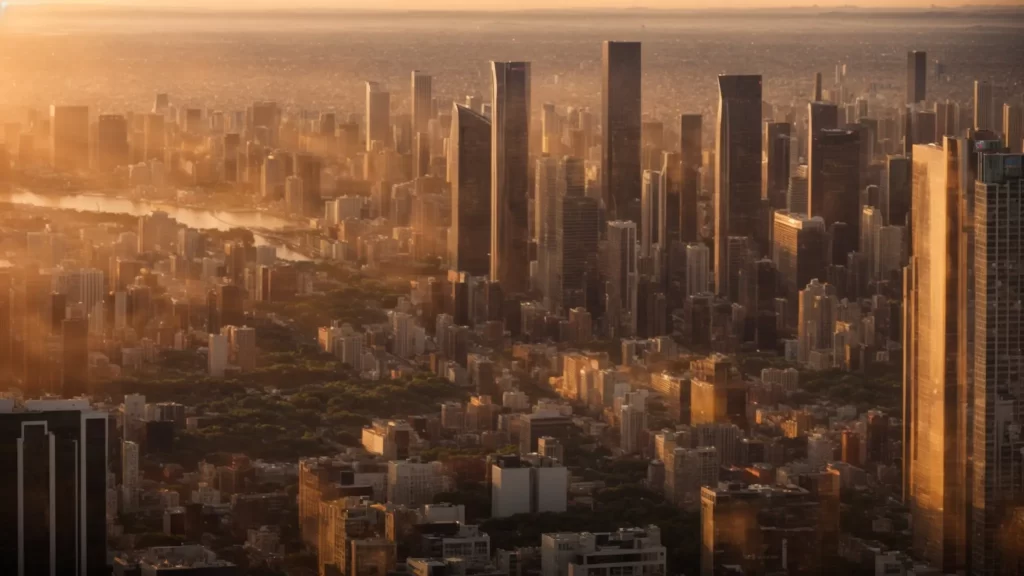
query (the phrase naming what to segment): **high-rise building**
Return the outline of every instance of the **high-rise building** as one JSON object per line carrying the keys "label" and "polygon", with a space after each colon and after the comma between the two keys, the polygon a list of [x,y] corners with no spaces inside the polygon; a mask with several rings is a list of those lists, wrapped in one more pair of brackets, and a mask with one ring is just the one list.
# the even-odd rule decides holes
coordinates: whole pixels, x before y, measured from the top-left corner
{"label": "high-rise building", "polygon": [[320,575],[356,574],[349,569],[356,565],[354,555],[359,549],[358,543],[363,539],[383,532],[381,515],[368,502],[345,498],[339,498],[319,502],[318,520],[317,561]]}
{"label": "high-rise building", "polygon": [[[293,174],[302,180],[302,206],[301,214],[321,214],[323,205],[321,184],[322,176],[322,163],[320,158],[311,154],[297,153],[293,156]],[[287,180],[286,182],[286,195],[287,193]]]}
{"label": "high-rise building", "polygon": [[791,124],[782,122],[766,122],[764,132],[763,156],[762,167],[762,199],[767,200],[770,208],[776,210],[785,209],[790,176],[790,166]]}
{"label": "high-rise building", "polygon": [[790,213],[808,214],[808,196],[809,192],[808,188],[809,184],[806,172],[807,165],[802,165],[798,167],[798,173],[791,176],[787,190],[786,207]]}
{"label": "high-rise building", "polygon": [[366,151],[373,151],[373,142],[381,142],[386,148],[390,143],[390,94],[378,82],[366,81],[366,110],[365,114],[366,130]]}
{"label": "high-rise building", "polygon": [[687,297],[708,292],[710,287],[710,250],[705,244],[697,243],[691,243],[686,246],[686,257],[685,296]]}
{"label": "high-rise building", "polygon": [[730,422],[732,413],[741,407],[735,405],[732,398],[737,383],[733,375],[733,365],[725,356],[718,354],[690,362],[693,375],[691,382],[691,425],[714,424],[726,424]]}
{"label": "high-rise building", "polygon": [[782,573],[808,576],[821,573],[826,566],[823,556],[824,521],[821,503],[806,489],[796,486],[749,485],[720,483],[715,487],[704,487],[701,494],[701,551],[700,576],[708,576],[723,573],[724,566],[743,574],[763,574]]}
{"label": "high-rise building", "polygon": [[[813,137],[821,131],[827,129],[835,129],[839,127],[838,118],[838,107],[835,103],[815,101],[808,104],[808,146],[810,147],[813,141]],[[808,163],[811,151],[809,147],[808,152]]]}
{"label": "high-rise building", "polygon": [[784,211],[774,212],[771,256],[778,272],[779,285],[783,296],[795,304],[798,292],[813,279],[824,277],[826,257],[826,228],[822,218]]}
{"label": "high-rise building", "polygon": [[560,302],[563,308],[585,305],[588,274],[595,277],[599,268],[598,257],[598,244],[601,234],[601,218],[599,200],[585,195],[585,168],[583,160],[566,156],[559,164],[559,181],[564,182],[565,194],[559,197],[558,213],[559,219],[556,229],[556,247],[560,288]]}
{"label": "high-rise building", "polygon": [[966,223],[962,220],[961,157],[965,141],[946,137],[943,145],[916,145],[913,150],[911,250],[913,255],[904,277],[904,498],[914,519],[913,544],[914,551],[938,568],[951,573],[964,566],[966,550],[966,446],[968,430],[962,407],[967,401],[966,387],[960,385],[960,306],[965,277],[961,262],[963,257],[961,227]]}
{"label": "high-rise building", "polygon": [[451,225],[448,232],[449,254],[449,267],[454,270],[466,272],[473,276],[487,276],[490,270],[491,214],[491,123],[487,118],[465,106],[454,104],[453,108],[449,163],[451,174]]}
{"label": "high-rise building", "polygon": [[549,155],[537,159],[535,171],[534,231],[537,253],[536,257],[537,267],[536,274],[538,287],[543,295],[545,306],[550,310],[555,310],[554,306],[560,299],[561,286],[558,278],[560,270],[560,262],[557,242],[560,200],[564,193],[564,180],[559,178],[559,161]]}
{"label": "high-rise building", "polygon": [[1006,150],[1011,153],[1021,153],[1024,145],[1024,105],[1017,103],[1014,104],[1006,103],[1003,108],[1002,125],[1003,145]]}
{"label": "high-rise building", "polygon": [[922,51],[909,51],[907,54],[907,76],[906,99],[906,104],[912,104],[925,101],[926,97],[927,59],[926,52]]}
{"label": "high-rise building", "polygon": [[[635,223],[627,221],[609,221],[607,227],[607,260],[605,264],[605,276],[608,288],[606,292],[609,306],[613,307],[625,313],[631,313],[635,311],[637,303],[637,232]],[[636,318],[631,318],[631,323]]]}
{"label": "high-rise building", "polygon": [[861,213],[859,247],[859,251],[866,260],[866,267],[871,280],[877,279],[875,274],[877,266],[877,256],[880,231],[883,224],[881,213],[879,209],[872,206],[864,206]]}
{"label": "high-rise building", "polygon": [[1010,472],[1019,460],[1019,449],[1009,448],[1021,442],[1012,432],[1023,424],[1018,409],[1024,402],[1024,386],[1020,353],[1024,324],[1017,294],[1024,285],[1024,271],[1016,264],[1024,255],[1024,245],[1019,234],[1024,224],[1024,207],[1019,201],[1024,193],[1024,156],[1017,154],[981,154],[974,194],[974,261],[973,294],[966,295],[973,300],[975,340],[966,360],[973,366],[973,429],[971,471],[972,486],[966,489],[972,496],[969,532],[971,575],[990,576],[1018,572],[1021,566],[1008,558],[1018,544],[1004,538],[1006,527],[1015,509],[1013,504],[1020,493],[1020,485]]}
{"label": "high-rise building", "polygon": [[642,57],[642,48],[640,42],[624,42],[604,41],[602,49],[602,155],[601,172],[605,209],[608,220],[622,220],[639,221],[641,185]]}
{"label": "high-rise building", "polygon": [[150,113],[143,116],[143,129],[144,135],[142,157],[143,162],[156,159],[163,161],[166,135],[165,120],[164,114],[154,113]]}
{"label": "high-rise building", "polygon": [[680,120],[682,170],[681,201],[681,220],[680,225],[681,241],[687,243],[697,242],[699,238],[699,230],[697,209],[702,165],[702,116],[698,114],[683,114]]}
{"label": "high-rise building", "polygon": [[888,156],[886,166],[886,178],[881,209],[884,223],[891,226],[903,226],[907,224],[907,217],[910,212],[911,188],[911,164],[910,159],[904,156]]}
{"label": "high-rise building", "polygon": [[975,130],[991,130],[996,129],[994,115],[994,100],[991,82],[980,80],[975,80],[974,85],[974,126]]}
{"label": "high-rise building", "polygon": [[829,284],[822,284],[816,278],[811,280],[804,289],[800,291],[798,298],[798,361],[803,364],[810,363],[812,353],[823,350],[832,348],[832,336],[836,320],[838,303],[835,287]]}
{"label": "high-rise building", "polygon": [[289,213],[300,215],[304,213],[305,200],[303,179],[298,176],[292,175],[285,178],[285,205]]}
{"label": "high-rise building", "polygon": [[[716,140],[716,152],[714,225],[715,243],[715,288],[718,294],[727,295],[732,293],[736,278],[729,276],[729,264],[733,257],[729,252],[729,236],[754,235],[758,229],[761,210],[762,80],[760,75],[731,76],[721,75],[719,79],[719,107]],[[755,243],[763,239],[755,236]]]}
{"label": "high-rise building", "polygon": [[138,510],[140,490],[140,447],[138,443],[133,441],[123,441],[121,446],[122,462],[122,512],[133,512]]}
{"label": "high-rise building", "polygon": [[89,164],[89,109],[85,106],[62,106],[52,105],[50,109],[50,128],[51,164],[54,169],[60,171],[75,171],[87,169]]}
{"label": "high-rise building", "polygon": [[658,242],[660,233],[658,225],[662,219],[664,210],[661,186],[662,180],[660,172],[644,170],[642,180],[640,236],[641,257],[651,257],[651,246]]}
{"label": "high-rise building", "polygon": [[568,417],[556,412],[549,412],[543,411],[526,415],[521,418],[520,445],[520,452],[526,454],[538,451],[538,440],[543,437],[552,437],[563,440],[567,438],[572,425],[572,420]]}
{"label": "high-rise building", "polygon": [[529,227],[528,223],[529,181],[530,65],[526,62],[492,62],[493,93],[492,100],[491,224],[491,281],[500,282],[507,294],[525,293],[529,287]]}
{"label": "high-rise building", "polygon": [[108,425],[107,414],[92,411],[86,400],[29,400],[22,404],[0,403],[0,465],[5,472],[0,478],[0,574],[104,574],[108,571],[106,554],[107,440]]}
{"label": "high-rise building", "polygon": [[127,121],[123,115],[108,114],[99,116],[97,124],[96,153],[96,167],[98,171],[108,172],[119,166],[128,164],[130,157],[128,142],[128,132]]}
{"label": "high-rise building", "polygon": [[[432,100],[432,77],[421,70],[413,70],[411,76],[412,130],[416,133],[424,133],[429,131],[428,122],[433,116],[432,111],[433,107]],[[456,114],[453,110],[453,121]]]}
{"label": "high-rise building", "polygon": [[556,460],[537,454],[499,456],[490,471],[492,501],[491,516],[495,518],[504,518],[518,514],[553,512],[563,512],[567,509],[568,473],[567,468]]}
{"label": "high-rise building", "polygon": [[671,246],[682,241],[681,227],[683,219],[682,213],[683,207],[682,198],[683,184],[683,166],[680,154],[672,152],[663,152],[661,161],[660,199],[658,204],[661,208],[658,224],[658,236],[651,241],[657,242],[665,252],[669,251]]}
{"label": "high-rise building", "polygon": [[208,374],[214,378],[220,378],[224,376],[229,358],[229,348],[227,336],[220,334],[214,334],[210,333],[208,341]]}
{"label": "high-rise building", "polygon": [[[814,134],[810,148],[809,171],[809,216],[822,217],[827,228],[838,222],[846,223],[849,236],[846,243],[854,247],[859,236],[860,212],[860,146],[858,131],[839,129],[822,129]],[[833,262],[840,265],[846,262]]]}

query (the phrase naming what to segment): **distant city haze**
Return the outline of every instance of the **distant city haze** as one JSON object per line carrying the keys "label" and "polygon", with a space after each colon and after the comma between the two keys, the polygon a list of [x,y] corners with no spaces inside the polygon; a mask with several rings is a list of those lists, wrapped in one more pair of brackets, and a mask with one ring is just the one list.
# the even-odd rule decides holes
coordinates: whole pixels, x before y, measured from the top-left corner
{"label": "distant city haze", "polygon": [[521,0],[514,2],[504,2],[496,0],[437,0],[424,2],[405,0],[376,0],[372,2],[358,2],[351,0],[301,0],[291,1],[269,0],[93,0],[59,0],[55,1],[7,0],[7,6],[47,4],[74,6],[119,6],[152,9],[220,9],[252,11],[257,10],[298,10],[307,9],[330,10],[479,10],[497,11],[510,10],[608,9],[628,9],[632,8],[674,10],[712,9],[717,10],[753,8],[800,8],[815,7],[823,9],[848,8],[972,8],[990,6],[1024,6],[1023,0],[864,0],[853,2],[845,0],[562,0],[553,2],[541,0]]}

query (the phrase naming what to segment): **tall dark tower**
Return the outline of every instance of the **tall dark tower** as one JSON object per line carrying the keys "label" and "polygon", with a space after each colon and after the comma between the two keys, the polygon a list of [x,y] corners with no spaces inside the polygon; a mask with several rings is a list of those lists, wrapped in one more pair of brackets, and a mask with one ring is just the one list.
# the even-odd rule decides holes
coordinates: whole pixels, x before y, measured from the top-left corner
{"label": "tall dark tower", "polygon": [[23,409],[0,408],[0,467],[5,471],[0,477],[0,574],[108,574],[106,559],[106,499],[108,419],[107,413],[77,410],[78,404],[49,399],[38,401],[26,401]]}
{"label": "tall dark tower", "polygon": [[681,220],[680,229],[682,242],[687,243],[697,242],[699,234],[697,212],[702,163],[702,116],[698,114],[682,114],[680,124],[682,167],[681,210]]}
{"label": "tall dark tower", "polygon": [[812,101],[817,102],[822,100],[823,94],[823,89],[822,72],[816,72],[815,75],[813,92],[812,97]]}
{"label": "tall dark tower", "polygon": [[492,62],[493,92],[492,96],[491,187],[491,281],[500,282],[508,295],[523,293],[529,289],[529,257],[528,253],[529,235],[528,220],[529,184],[530,64],[526,62]]}
{"label": "tall dark tower", "polygon": [[786,197],[789,183],[790,163],[791,125],[787,123],[767,122],[765,126],[763,153],[763,189],[762,198],[768,201],[770,208],[777,210],[786,209]]}
{"label": "tall dark tower", "polygon": [[860,136],[857,131],[841,129],[825,129],[817,132],[812,138],[809,172],[808,212],[811,217],[822,217],[826,226],[830,228],[837,222],[845,222],[847,238],[832,238],[841,245],[856,245],[855,239],[859,238],[860,214]]}
{"label": "tall dark tower", "polygon": [[715,285],[717,293],[729,295],[734,279],[730,277],[729,236],[748,236],[758,228],[758,217],[761,210],[762,80],[761,75],[720,75],[719,80],[720,96],[717,126],[716,162],[715,229]]}
{"label": "tall dark tower", "polygon": [[490,265],[489,251],[491,235],[491,123],[487,118],[465,106],[454,104],[450,144],[451,194],[451,225],[448,236],[449,248],[449,265],[451,269],[468,273],[473,276],[489,275]]}
{"label": "tall dark tower", "polygon": [[926,52],[922,51],[909,51],[907,54],[907,94],[906,101],[908,105],[926,100],[926,89],[927,61]]}
{"label": "tall dark tower", "polygon": [[602,96],[602,158],[601,175],[607,220],[627,220],[639,222],[641,189],[641,44],[637,42],[619,42],[607,41],[603,43],[602,64],[603,75]]}

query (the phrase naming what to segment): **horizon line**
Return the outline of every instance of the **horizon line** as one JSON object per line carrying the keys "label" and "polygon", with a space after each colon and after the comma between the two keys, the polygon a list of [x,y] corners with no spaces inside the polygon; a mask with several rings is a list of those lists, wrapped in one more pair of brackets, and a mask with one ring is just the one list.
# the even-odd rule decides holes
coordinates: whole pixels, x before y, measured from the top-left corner
{"label": "horizon line", "polygon": [[127,0],[113,0],[109,2],[75,2],[71,0],[31,0],[15,3],[9,0],[4,2],[6,10],[30,8],[35,9],[55,9],[71,11],[101,11],[124,10],[139,12],[156,12],[250,14],[266,13],[351,14],[403,13],[412,14],[438,13],[491,14],[495,13],[544,14],[573,13],[583,12],[619,14],[625,12],[660,13],[733,13],[739,11],[761,13],[796,11],[818,14],[855,11],[888,13],[895,12],[951,12],[1003,10],[1024,11],[1024,5],[1013,0],[998,0],[981,5],[958,4],[949,6],[904,4],[890,5],[867,5],[845,4],[833,6],[812,5],[764,6],[749,5],[678,7],[654,7],[641,5],[616,7],[610,6],[573,6],[561,8],[532,7],[528,8],[473,8],[437,7],[433,8],[393,7],[360,8],[352,7],[332,7],[319,5],[297,6],[217,6],[175,3],[170,0],[161,0],[143,5],[134,4]]}

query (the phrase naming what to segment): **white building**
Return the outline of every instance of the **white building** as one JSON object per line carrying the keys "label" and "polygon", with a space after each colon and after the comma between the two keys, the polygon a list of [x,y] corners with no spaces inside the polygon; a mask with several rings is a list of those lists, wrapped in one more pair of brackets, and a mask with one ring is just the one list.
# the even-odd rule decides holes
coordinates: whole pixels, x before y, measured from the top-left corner
{"label": "white building", "polygon": [[646,390],[628,393],[623,400],[619,410],[620,420],[620,435],[621,439],[620,446],[624,453],[629,454],[643,451],[647,426],[646,398]]}
{"label": "white building", "polygon": [[541,548],[542,576],[605,576],[612,574],[623,576],[661,576],[666,574],[666,548],[661,544],[660,529],[652,525],[645,528],[626,528],[610,533],[555,533],[542,535]]}
{"label": "white building", "polygon": [[229,345],[227,336],[216,334],[210,334],[208,345],[208,372],[210,376],[217,378],[223,377],[228,364],[229,352]]}
{"label": "white building", "polygon": [[139,500],[139,459],[140,455],[139,446],[136,442],[124,441],[122,444],[122,512],[133,512],[138,508]]}
{"label": "white building", "polygon": [[436,494],[450,490],[451,486],[450,480],[444,473],[443,463],[437,461],[424,463],[403,460],[388,462],[388,483],[387,487],[388,501],[393,504],[416,507],[431,503]]}
{"label": "white building", "polygon": [[126,422],[133,420],[141,420],[145,419],[146,401],[145,396],[140,394],[126,394],[124,398],[124,418]]}
{"label": "white building", "polygon": [[531,454],[521,457],[515,456],[500,457],[491,469],[492,517],[500,518],[520,514],[544,512],[564,512],[567,508],[568,472],[566,468],[555,460],[536,454]]}

